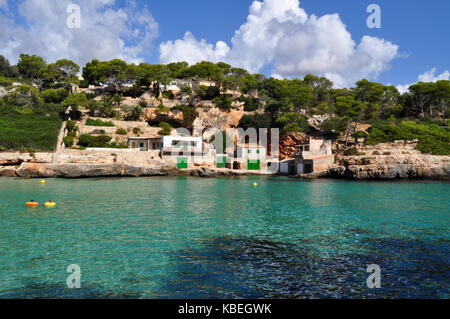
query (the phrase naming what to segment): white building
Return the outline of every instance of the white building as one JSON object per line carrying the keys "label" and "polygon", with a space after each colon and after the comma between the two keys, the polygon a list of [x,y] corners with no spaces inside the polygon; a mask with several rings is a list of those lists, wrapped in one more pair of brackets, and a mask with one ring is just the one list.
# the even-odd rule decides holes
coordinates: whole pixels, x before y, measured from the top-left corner
{"label": "white building", "polygon": [[143,152],[150,151],[161,150],[163,142],[163,138],[161,137],[129,137],[128,142],[130,149],[138,149],[141,151],[145,151]]}
{"label": "white building", "polygon": [[295,155],[296,159],[296,174],[302,174],[317,173],[325,171],[333,165],[335,157],[332,153],[332,144],[331,140],[316,139],[310,138],[309,144],[301,145],[297,146],[298,151]]}
{"label": "white building", "polygon": [[236,159],[240,165],[240,169],[251,170],[263,170],[267,168],[267,162],[266,164],[267,156],[267,151],[265,147],[257,144],[248,143],[246,144],[237,144],[236,149]]}

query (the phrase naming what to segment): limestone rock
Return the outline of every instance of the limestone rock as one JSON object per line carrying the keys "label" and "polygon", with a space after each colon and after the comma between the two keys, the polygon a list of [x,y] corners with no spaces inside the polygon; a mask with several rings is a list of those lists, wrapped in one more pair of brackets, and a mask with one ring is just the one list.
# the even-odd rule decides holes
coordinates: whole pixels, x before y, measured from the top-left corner
{"label": "limestone rock", "polygon": [[280,138],[280,157],[285,158],[293,158],[296,151],[296,150],[295,146],[299,145],[304,144],[307,142],[308,138],[306,134],[304,133],[292,132],[290,132]]}
{"label": "limestone rock", "polygon": [[13,167],[7,167],[3,168],[0,168],[0,176],[11,177],[15,177],[17,176],[16,169]]}
{"label": "limestone rock", "polygon": [[56,177],[57,173],[53,170],[46,165],[48,164],[30,163],[25,163],[24,161],[16,171],[17,176],[22,177],[32,178],[49,177]]}

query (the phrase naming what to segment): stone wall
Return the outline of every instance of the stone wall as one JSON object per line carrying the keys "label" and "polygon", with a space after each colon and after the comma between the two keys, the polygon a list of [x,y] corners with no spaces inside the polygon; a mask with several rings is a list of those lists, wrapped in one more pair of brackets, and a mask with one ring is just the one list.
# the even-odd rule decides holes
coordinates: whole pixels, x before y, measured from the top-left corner
{"label": "stone wall", "polygon": [[[108,135],[112,137],[112,141],[120,143],[127,143],[129,137],[136,137],[140,136],[145,137],[151,137],[158,136],[158,133],[161,129],[157,127],[153,127],[149,126],[147,122],[137,121],[122,121],[100,118],[91,118],[94,119],[99,119],[103,121],[110,121],[114,123],[115,127],[108,127],[88,126],[85,124],[87,119],[83,119],[83,121],[77,123],[79,126],[79,134],[86,134],[97,135],[102,134],[102,130]],[[116,134],[117,128],[122,128],[126,130],[128,134],[124,135]],[[137,134],[133,132],[134,128],[140,128],[140,133]]]}

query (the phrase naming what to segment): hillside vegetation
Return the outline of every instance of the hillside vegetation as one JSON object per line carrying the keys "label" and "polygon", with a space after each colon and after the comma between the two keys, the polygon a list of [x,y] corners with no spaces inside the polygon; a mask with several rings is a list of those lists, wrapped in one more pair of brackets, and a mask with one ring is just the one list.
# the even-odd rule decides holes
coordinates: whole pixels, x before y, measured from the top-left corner
{"label": "hillside vegetation", "polygon": [[[4,86],[9,92],[0,102],[5,118],[9,113],[10,126],[19,127],[19,122],[33,128],[41,127],[46,132],[46,118],[56,125],[56,114],[48,111],[47,102],[72,109],[71,118],[77,120],[81,115],[80,110],[85,110],[93,117],[113,118],[127,120],[140,120],[143,107],[150,107],[144,100],[138,106],[130,107],[120,104],[124,96],[137,97],[147,92],[161,101],[156,112],[167,114],[171,109],[162,104],[162,99],[178,100],[182,95],[191,101],[188,106],[181,103],[175,107],[183,112],[186,127],[190,128],[198,114],[196,109],[202,100],[208,100],[224,112],[230,112],[233,102],[243,102],[245,111],[254,112],[243,117],[239,126],[246,128],[277,127],[282,133],[301,132],[334,138],[354,133],[349,131],[350,123],[355,122],[372,124],[365,141],[372,144],[392,141],[398,139],[419,139],[419,148],[422,152],[449,155],[448,115],[450,111],[450,81],[438,81],[434,83],[418,83],[410,87],[408,92],[401,95],[395,87],[365,80],[358,81],[353,88],[335,89],[329,79],[308,74],[301,79],[279,79],[268,78],[261,74],[252,74],[243,69],[233,67],[225,63],[200,62],[192,66],[185,62],[171,63],[166,65],[142,63],[135,65],[116,59],[109,61],[92,60],[82,68],[71,61],[64,59],[48,64],[39,56],[22,54],[17,65],[12,67],[7,60],[0,56],[0,86]],[[2,137],[4,141],[18,141],[3,147],[12,148],[29,145],[48,148],[54,138],[40,144],[30,143],[22,132],[3,129]],[[164,91],[164,86],[174,79],[186,84],[195,79],[206,79],[217,84],[209,87],[201,86],[195,90],[190,86],[183,85],[180,93],[175,94],[171,91]],[[73,82],[85,88],[91,85],[114,88],[102,94],[101,100],[84,93],[69,94],[69,88]],[[12,83],[18,80],[25,84],[18,88],[12,88]],[[313,125],[309,120],[314,117],[321,117],[320,121]],[[241,96],[237,98],[228,92],[240,92]],[[77,75],[81,71],[84,80],[78,80]],[[29,86],[34,83],[39,89]]]}
{"label": "hillside vegetation", "polygon": [[25,110],[21,109],[14,105],[2,105],[0,108],[0,150],[17,150],[30,152],[37,151],[51,151],[55,149],[58,135],[62,122],[60,115],[61,108],[57,105],[43,105],[38,108]]}

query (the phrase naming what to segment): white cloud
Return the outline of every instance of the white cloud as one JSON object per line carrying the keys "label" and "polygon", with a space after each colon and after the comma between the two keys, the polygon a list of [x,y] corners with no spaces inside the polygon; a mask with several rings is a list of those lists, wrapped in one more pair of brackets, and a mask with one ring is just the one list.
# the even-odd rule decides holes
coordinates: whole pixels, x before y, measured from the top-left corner
{"label": "white cloud", "polygon": [[[257,72],[267,65],[274,65],[272,73],[278,77],[301,77],[308,73],[313,73],[330,77],[337,87],[349,86],[362,78],[376,79],[380,73],[388,69],[392,60],[398,55],[398,46],[386,40],[368,36],[364,36],[359,44],[355,43],[338,14],[325,15],[321,17],[310,16],[301,8],[298,0],[266,0],[252,2],[247,20],[235,33],[231,41],[231,49],[223,42],[218,42],[215,47],[204,40],[199,41],[191,34],[173,42],[162,43],[160,47],[160,62],[186,61],[190,63],[195,63],[205,59],[215,62],[221,60],[236,66],[245,68],[252,72]],[[222,49],[218,49],[219,43]]]}
{"label": "white cloud", "polygon": [[396,87],[398,91],[402,94],[407,92],[409,88],[412,84],[408,84],[404,85],[399,85]]}
{"label": "white cloud", "polygon": [[419,82],[436,82],[440,80],[450,80],[450,72],[447,70],[437,76],[435,76],[437,70],[436,68],[432,68],[432,69],[419,76],[418,79]]}
{"label": "white cloud", "polygon": [[180,61],[185,61],[192,64],[204,60],[210,61],[216,63],[225,58],[229,51],[229,48],[227,44],[221,41],[217,42],[215,46],[207,43],[204,39],[198,41],[190,32],[186,32],[184,38],[173,41],[170,41],[160,44],[160,62],[165,64]]}
{"label": "white cloud", "polygon": [[[418,82],[436,82],[442,80],[450,80],[450,72],[447,70],[436,76],[437,68],[432,68],[432,69],[418,76],[417,81]],[[406,93],[411,85],[415,84],[413,83],[410,84],[400,85],[397,86],[398,91],[401,93]]]}
{"label": "white cloud", "polygon": [[18,7],[18,12],[26,21],[26,27],[18,23],[9,15],[0,13],[0,27],[1,31],[0,40],[3,44],[0,49],[0,53],[8,58],[12,63],[16,62],[20,53],[36,54],[42,56],[49,62],[53,62],[58,59],[65,58],[71,59],[82,65],[94,58],[105,60],[116,58],[120,58],[130,62],[139,62],[145,50],[150,48],[151,42],[158,34],[158,26],[147,7],[139,4],[132,0],[128,0],[125,7],[117,8],[114,0],[81,0],[77,2],[81,9],[81,29],[71,29],[67,27],[66,22],[69,15],[66,11],[68,5],[73,2],[69,0],[23,0]]}

